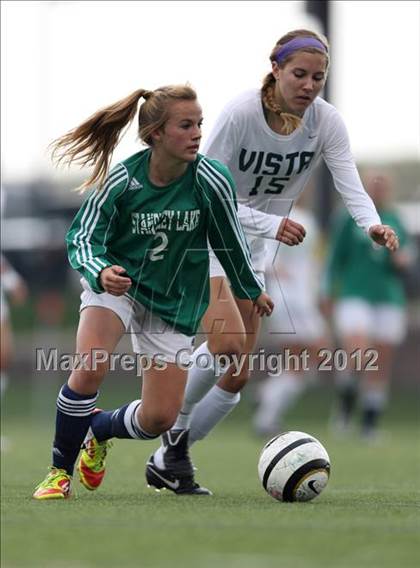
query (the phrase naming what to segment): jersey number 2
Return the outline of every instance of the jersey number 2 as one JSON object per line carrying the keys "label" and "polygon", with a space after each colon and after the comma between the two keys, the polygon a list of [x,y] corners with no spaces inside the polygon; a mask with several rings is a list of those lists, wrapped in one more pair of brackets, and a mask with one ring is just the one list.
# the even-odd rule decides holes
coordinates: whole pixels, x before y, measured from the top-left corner
{"label": "jersey number 2", "polygon": [[164,255],[163,256],[163,251],[165,251],[168,244],[168,238],[165,232],[157,232],[154,238],[160,240],[156,246],[150,251],[150,260],[155,261],[163,259]]}

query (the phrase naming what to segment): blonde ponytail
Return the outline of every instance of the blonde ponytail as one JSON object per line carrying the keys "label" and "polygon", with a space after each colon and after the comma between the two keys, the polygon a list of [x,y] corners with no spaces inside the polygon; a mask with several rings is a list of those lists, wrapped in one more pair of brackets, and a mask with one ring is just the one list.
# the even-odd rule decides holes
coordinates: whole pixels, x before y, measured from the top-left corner
{"label": "blonde ponytail", "polygon": [[108,174],[109,167],[113,152],[123,133],[123,129],[131,123],[137,111],[138,103],[141,98],[146,99],[139,108],[138,117],[138,135],[142,142],[153,147],[152,133],[163,127],[169,116],[171,103],[180,100],[197,100],[197,94],[189,85],[172,85],[159,88],[153,91],[138,89],[125,98],[97,112],[79,126],[51,143],[53,160],[57,163],[78,163],[82,166],[94,166],[94,170],[88,180],[76,189],[81,192],[97,183],[101,189]]}
{"label": "blonde ponytail", "polygon": [[275,80],[271,72],[265,77],[261,91],[261,97],[265,108],[269,110],[281,118],[282,123],[281,126],[281,133],[284,135],[289,135],[299,127],[302,121],[301,117],[283,111],[280,104],[276,102],[274,94],[274,86]]}
{"label": "blonde ponytail", "polygon": [[138,103],[141,97],[148,98],[152,92],[140,89],[123,99],[98,111],[80,125],[56,140],[52,144],[52,159],[58,164],[66,164],[77,163],[83,166],[95,166],[92,174],[78,189],[81,193],[91,185],[98,184],[101,188],[107,175],[112,154],[122,135],[122,130],[132,122],[137,110]]}

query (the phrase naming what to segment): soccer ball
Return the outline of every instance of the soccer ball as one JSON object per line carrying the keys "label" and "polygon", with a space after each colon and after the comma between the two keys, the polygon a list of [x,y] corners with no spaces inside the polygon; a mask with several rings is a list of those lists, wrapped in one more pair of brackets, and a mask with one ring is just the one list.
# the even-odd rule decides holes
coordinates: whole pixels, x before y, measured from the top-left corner
{"label": "soccer ball", "polygon": [[258,468],[259,477],[264,488],[272,497],[280,501],[290,502],[295,501],[307,501],[311,500],[321,493],[328,483],[330,471],[330,461],[327,451],[317,439],[307,433],[296,431],[288,431],[280,434],[271,439],[263,448],[259,459]]}

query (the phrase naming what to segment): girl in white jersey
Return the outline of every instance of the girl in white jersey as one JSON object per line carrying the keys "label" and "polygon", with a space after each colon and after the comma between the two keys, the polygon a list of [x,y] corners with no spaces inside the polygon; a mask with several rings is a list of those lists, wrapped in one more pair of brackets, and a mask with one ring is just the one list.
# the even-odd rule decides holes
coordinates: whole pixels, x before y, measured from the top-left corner
{"label": "girl in white jersey", "polygon": [[[239,217],[248,236],[254,268],[262,275],[264,268],[264,238],[276,239],[290,246],[299,244],[306,234],[303,226],[286,218],[291,206],[303,189],[320,158],[324,159],[333,177],[335,186],[356,223],[377,243],[393,250],[398,247],[398,239],[392,228],[382,224],[372,201],[363,188],[351,152],[346,128],[340,115],[334,107],[318,96],[326,80],[329,63],[328,41],[309,30],[297,30],[287,34],[278,41],[270,56],[272,70],[265,78],[262,87],[246,91],[227,104],[218,119],[204,149],[206,155],[219,160],[229,167],[236,182],[239,203]],[[252,312],[252,303],[234,297],[223,269],[213,254],[211,261],[211,303],[201,324],[208,338],[195,352],[196,364],[190,369],[183,407],[173,430],[163,436],[163,445],[149,460],[146,471],[147,481],[154,483],[150,475],[151,468],[173,484],[179,468],[189,460],[184,440],[188,435],[190,444],[205,437],[240,401],[240,391],[249,378],[247,357],[240,368],[233,364],[226,370],[211,364],[204,365],[204,361],[214,361],[213,355],[226,354],[233,356],[252,352],[258,335],[260,323]],[[178,440],[183,442],[178,452]]]}

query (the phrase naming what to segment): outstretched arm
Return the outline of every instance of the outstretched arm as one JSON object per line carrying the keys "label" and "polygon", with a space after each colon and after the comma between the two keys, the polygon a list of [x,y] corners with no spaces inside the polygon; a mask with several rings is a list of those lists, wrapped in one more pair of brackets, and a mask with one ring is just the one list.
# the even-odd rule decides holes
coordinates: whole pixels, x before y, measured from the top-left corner
{"label": "outstretched arm", "polygon": [[399,247],[399,240],[398,236],[393,228],[388,225],[377,224],[370,227],[369,232],[371,239],[379,245],[384,246],[392,252],[396,251]]}
{"label": "outstretched arm", "polygon": [[[340,194],[348,211],[355,221],[357,225],[370,234],[370,230],[375,227],[382,227],[380,218],[372,200],[363,187],[351,150],[347,130],[343,120],[336,110],[332,110],[327,119],[327,123],[323,134],[324,140],[322,151],[322,155],[332,175],[335,187]],[[385,240],[381,239],[380,235],[384,236],[384,230],[375,228],[371,237],[379,240],[378,244],[385,244]]]}

